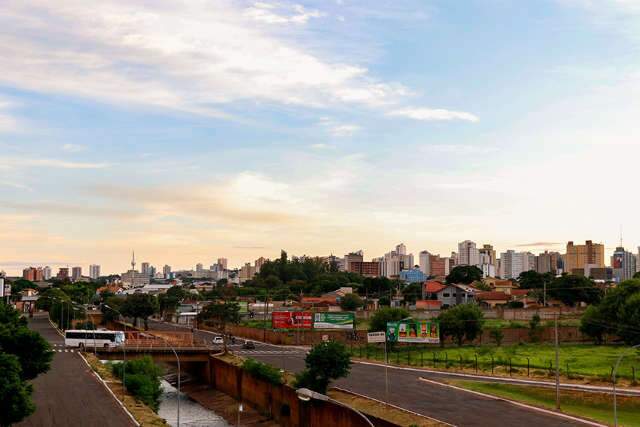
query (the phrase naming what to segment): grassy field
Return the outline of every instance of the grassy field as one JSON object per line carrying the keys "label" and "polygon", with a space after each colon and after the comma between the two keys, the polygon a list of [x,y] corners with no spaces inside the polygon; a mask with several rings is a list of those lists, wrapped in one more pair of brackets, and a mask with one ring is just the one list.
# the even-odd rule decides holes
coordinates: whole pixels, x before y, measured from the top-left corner
{"label": "grassy field", "polygon": [[[535,387],[467,381],[452,381],[451,384],[467,389],[521,402],[548,409],[555,409],[555,390]],[[610,395],[567,391],[562,391],[560,395],[561,408],[562,412],[572,415],[588,418],[609,425],[613,425],[613,416],[612,399]],[[620,426],[640,426],[640,399],[626,397],[618,398],[618,418]]]}
{"label": "grassy field", "polygon": [[[508,374],[510,362],[513,375],[527,375],[527,364],[529,363],[530,375],[543,376],[550,374],[550,367],[555,359],[554,346],[546,344],[524,344],[497,347],[493,346],[477,346],[449,347],[445,348],[417,346],[397,347],[397,351],[389,353],[389,363],[396,364],[441,368],[457,369],[461,366],[470,369],[475,369],[475,360],[478,356],[478,371],[491,372],[492,358],[495,373]],[[562,375],[572,378],[581,377],[598,378],[606,381],[610,376],[612,367],[620,354],[628,349],[628,347],[616,346],[577,344],[560,346],[560,370]],[[627,354],[620,365],[617,376],[629,380],[633,380],[633,367],[639,380],[640,378],[640,352],[634,351]],[[366,358],[368,349],[368,359],[383,360],[383,352],[381,347],[352,347],[353,357]]]}

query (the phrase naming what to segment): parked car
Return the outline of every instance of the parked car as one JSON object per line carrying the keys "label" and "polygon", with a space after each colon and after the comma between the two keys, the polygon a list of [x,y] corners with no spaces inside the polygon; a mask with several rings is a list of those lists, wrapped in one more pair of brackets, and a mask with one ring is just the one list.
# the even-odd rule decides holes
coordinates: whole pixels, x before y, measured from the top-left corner
{"label": "parked car", "polygon": [[253,342],[249,341],[245,341],[243,345],[242,346],[243,349],[255,349],[255,344]]}
{"label": "parked car", "polygon": [[212,341],[213,344],[216,345],[221,345],[225,342],[224,341],[222,336],[215,336]]}

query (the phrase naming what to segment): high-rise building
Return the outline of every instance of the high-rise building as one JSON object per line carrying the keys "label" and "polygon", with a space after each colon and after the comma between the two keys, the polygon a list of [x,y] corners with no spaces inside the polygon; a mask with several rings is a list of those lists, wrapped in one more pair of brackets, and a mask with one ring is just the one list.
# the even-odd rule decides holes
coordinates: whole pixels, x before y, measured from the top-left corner
{"label": "high-rise building", "polygon": [[361,250],[359,251],[353,252],[345,255],[342,267],[345,271],[350,271],[352,270],[350,264],[353,262],[363,262],[363,251]]}
{"label": "high-rise building", "polygon": [[72,281],[76,281],[80,279],[82,275],[82,268],[78,266],[72,268]]}
{"label": "high-rise building", "polygon": [[226,258],[218,258],[217,260],[217,264],[223,269],[221,270],[225,270],[227,269],[227,265],[228,261]]}
{"label": "high-rise building", "polygon": [[259,258],[255,260],[255,266],[256,274],[259,273],[263,265],[268,261],[267,259],[263,257],[259,257]]}
{"label": "high-rise building", "polygon": [[25,279],[34,282],[42,281],[43,279],[43,272],[42,268],[28,267],[23,270],[23,279]]}
{"label": "high-rise building", "polygon": [[564,257],[565,271],[570,274],[572,273],[574,269],[583,269],[588,265],[599,267],[605,267],[604,254],[604,244],[594,244],[591,240],[587,240],[584,245],[576,245],[571,241],[568,242],[566,248],[566,253]]}
{"label": "high-rise building", "polygon": [[252,267],[250,263],[244,263],[246,264],[242,267],[241,267],[239,272],[238,275],[240,283],[253,279],[256,273],[255,267],[253,265]]}
{"label": "high-rise building", "polygon": [[56,277],[60,280],[64,280],[69,278],[69,268],[67,267],[60,267]]}
{"label": "high-rise building", "polygon": [[167,265],[164,265],[163,270],[163,275],[165,279],[170,279],[172,270],[171,271],[171,266]]}
{"label": "high-rise building", "polygon": [[614,280],[619,283],[632,278],[636,271],[636,259],[633,253],[627,251],[622,247],[617,247],[611,258],[611,263],[613,271]]}
{"label": "high-rise building", "polygon": [[500,274],[501,278],[506,279],[517,279],[521,273],[532,270],[535,270],[535,256],[529,252],[516,252],[513,250],[507,250],[507,252],[501,254],[500,263],[501,267]]}
{"label": "high-rise building", "polygon": [[148,262],[142,262],[141,265],[141,273],[146,275],[148,276],[152,276],[150,269],[150,263]]}
{"label": "high-rise building", "polygon": [[385,255],[381,264],[381,275],[390,278],[399,276],[400,272],[405,269],[411,269],[414,265],[414,259],[412,254],[406,254],[406,245],[402,244],[397,245],[395,250],[390,252]]}
{"label": "high-rise building", "polygon": [[348,272],[352,273],[356,273],[366,277],[378,277],[380,274],[380,264],[381,266],[380,258],[373,260],[369,262],[365,261],[353,261],[349,264],[349,268]]}
{"label": "high-rise building", "polygon": [[559,270],[561,266],[561,254],[558,252],[553,252],[545,251],[544,253],[540,253],[536,258],[536,272],[543,274],[546,273],[552,273],[556,274]]}
{"label": "high-rise building", "polygon": [[451,258],[445,257],[441,257],[438,255],[430,255],[429,258],[430,272],[430,276],[440,280],[444,280],[449,273],[451,268]]}
{"label": "high-rise building", "polygon": [[465,241],[458,243],[458,260],[457,265],[470,265],[472,266],[479,265],[479,252],[477,248],[476,243],[469,240],[465,240]]}
{"label": "high-rise building", "polygon": [[52,270],[49,266],[46,266],[42,269],[43,273],[43,279],[46,280],[50,280],[52,276]]}
{"label": "high-rise building", "polygon": [[419,253],[419,267],[422,272],[427,276],[431,276],[431,271],[430,258],[431,254],[428,251],[424,250]]}
{"label": "high-rise building", "polygon": [[198,263],[197,265],[196,263],[196,272],[200,272],[204,271],[203,265],[202,263]]}
{"label": "high-rise building", "polygon": [[90,278],[95,280],[99,278],[100,276],[100,265],[97,265],[93,264],[89,266],[89,276]]}
{"label": "high-rise building", "polygon": [[484,244],[483,247],[478,250],[480,259],[480,264],[491,264],[497,267],[497,261],[496,252],[491,244]]}

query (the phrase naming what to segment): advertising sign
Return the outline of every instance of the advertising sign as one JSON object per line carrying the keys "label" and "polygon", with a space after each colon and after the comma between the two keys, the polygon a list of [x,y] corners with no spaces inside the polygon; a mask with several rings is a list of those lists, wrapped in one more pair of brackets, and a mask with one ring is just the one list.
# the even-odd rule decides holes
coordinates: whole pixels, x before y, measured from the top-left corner
{"label": "advertising sign", "polygon": [[245,301],[240,301],[239,303],[238,301],[239,310],[239,314],[246,314],[249,312],[248,309],[248,303]]}
{"label": "advertising sign", "polygon": [[382,332],[369,332],[367,335],[367,342],[370,343],[384,343],[386,339],[386,335],[384,331],[380,331]]}
{"label": "advertising sign", "polygon": [[279,312],[272,312],[272,329],[311,329],[313,324],[312,319],[312,312],[288,311],[283,311]]}
{"label": "advertising sign", "polygon": [[354,325],[355,317],[353,312],[339,312],[335,313],[331,312],[324,312],[320,313],[315,313],[313,329],[341,329],[354,330]]}
{"label": "advertising sign", "polygon": [[389,342],[425,343],[440,343],[440,332],[438,322],[433,320],[420,320],[416,321],[410,320],[405,321],[391,322],[387,322],[387,336]]}

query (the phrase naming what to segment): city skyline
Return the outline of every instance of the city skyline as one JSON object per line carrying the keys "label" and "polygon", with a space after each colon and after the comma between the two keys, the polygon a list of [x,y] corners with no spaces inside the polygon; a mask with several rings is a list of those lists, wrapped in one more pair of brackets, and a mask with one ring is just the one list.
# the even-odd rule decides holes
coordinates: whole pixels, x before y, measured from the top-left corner
{"label": "city skyline", "polygon": [[[444,255],[465,239],[493,244],[496,249],[556,249],[569,240],[605,242],[607,260],[618,245],[620,226],[624,227],[624,246],[635,254],[640,235],[631,192],[640,146],[632,135],[638,134],[640,61],[634,53],[640,45],[640,8],[627,1],[542,0],[534,5],[517,2],[468,2],[464,8],[445,1],[370,2],[343,0],[328,2],[249,1],[151,5],[109,0],[88,10],[83,2],[9,2],[0,18],[0,53],[4,59],[0,85],[0,268],[14,273],[31,264],[56,266],[101,264],[103,272],[121,272],[132,246],[157,268],[168,262],[176,269],[225,256],[234,267],[262,256],[275,257],[282,247],[292,254],[337,255],[359,248],[380,257],[400,241],[417,253],[424,248]],[[538,242],[561,243],[557,246],[526,246]]]}

